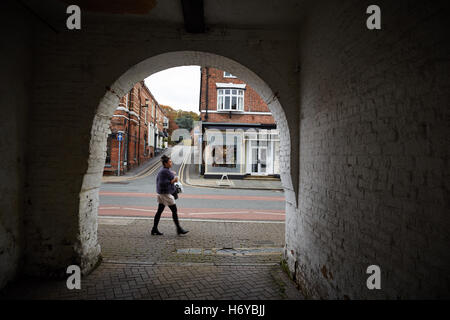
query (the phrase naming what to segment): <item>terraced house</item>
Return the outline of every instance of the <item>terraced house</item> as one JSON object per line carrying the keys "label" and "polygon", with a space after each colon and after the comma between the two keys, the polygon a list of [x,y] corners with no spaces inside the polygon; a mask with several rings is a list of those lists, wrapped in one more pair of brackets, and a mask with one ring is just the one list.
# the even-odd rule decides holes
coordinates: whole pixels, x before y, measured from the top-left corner
{"label": "terraced house", "polygon": [[160,153],[168,144],[163,142],[167,135],[168,123],[166,115],[144,82],[140,81],[134,85],[132,89],[122,98],[111,119],[110,130],[107,141],[107,153],[105,161],[104,174],[122,174],[135,167],[139,166],[149,159]]}
{"label": "terraced house", "polygon": [[201,131],[203,142],[202,149],[203,155],[202,174],[206,177],[216,178],[225,174],[230,178],[243,178],[247,176],[279,176],[279,136],[275,121],[265,101],[247,84],[230,73],[216,68],[201,67],[200,111],[202,123]]}

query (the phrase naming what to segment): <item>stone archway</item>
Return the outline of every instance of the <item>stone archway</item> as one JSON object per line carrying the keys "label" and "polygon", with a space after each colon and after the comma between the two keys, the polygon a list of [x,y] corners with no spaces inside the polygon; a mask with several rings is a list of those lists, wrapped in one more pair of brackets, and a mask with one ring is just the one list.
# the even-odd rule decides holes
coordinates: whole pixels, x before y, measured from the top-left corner
{"label": "stone archway", "polygon": [[100,248],[97,237],[97,223],[99,199],[99,189],[103,172],[106,150],[106,142],[110,120],[122,96],[131,89],[134,84],[150,75],[166,69],[179,66],[192,65],[209,66],[228,71],[250,85],[266,102],[276,121],[280,136],[280,168],[282,184],[287,194],[286,199],[295,199],[293,184],[290,168],[290,156],[291,144],[288,123],[283,109],[278,99],[277,94],[272,91],[265,81],[245,66],[231,59],[218,55],[204,52],[192,51],[176,51],[157,55],[147,59],[133,66],[127,71],[108,88],[97,109],[92,126],[90,144],[90,152],[88,162],[88,170],[84,176],[80,194],[79,217],[80,230],[79,241],[76,245],[77,252],[80,256],[81,268],[87,274],[97,263],[100,256]]}

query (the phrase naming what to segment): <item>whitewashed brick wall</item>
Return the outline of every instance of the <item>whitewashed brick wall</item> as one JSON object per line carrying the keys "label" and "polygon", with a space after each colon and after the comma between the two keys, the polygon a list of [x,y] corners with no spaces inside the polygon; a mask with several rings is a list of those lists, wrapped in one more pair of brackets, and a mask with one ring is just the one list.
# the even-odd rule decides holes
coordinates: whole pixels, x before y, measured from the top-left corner
{"label": "whitewashed brick wall", "polygon": [[[300,133],[300,175],[299,208],[295,214],[287,215],[286,256],[290,268],[304,292],[310,297],[333,298],[450,298],[450,255],[449,174],[449,92],[450,51],[446,34],[444,10],[425,2],[376,2],[382,8],[382,30],[370,31],[365,28],[365,3],[358,1],[324,1],[311,6],[301,30],[300,60],[301,64],[300,87],[301,114]],[[381,268],[382,290],[368,290],[366,268],[373,263]]]}
{"label": "whitewashed brick wall", "polygon": [[[154,24],[147,20],[84,14],[82,31],[66,31],[64,21],[51,20],[61,31],[56,34],[40,22],[31,19],[36,38],[32,44],[34,85],[27,85],[32,98],[29,108],[28,139],[17,135],[16,154],[20,155],[25,141],[27,166],[14,164],[14,154],[2,162],[20,172],[11,177],[10,194],[1,201],[2,206],[17,201],[28,204],[25,211],[18,204],[2,216],[2,228],[9,230],[0,242],[6,253],[2,255],[0,286],[15,275],[21,260],[26,274],[64,276],[67,265],[80,264],[86,274],[98,263],[100,256],[97,234],[98,191],[105,154],[107,126],[120,97],[136,82],[155,72],[171,67],[192,64],[216,67],[235,74],[257,90],[267,102],[280,128],[281,141],[280,160],[282,181],[286,191],[286,247],[284,258],[302,291],[312,298],[384,298],[449,297],[450,242],[448,141],[449,133],[449,46],[445,34],[445,10],[437,9],[436,5],[381,1],[382,31],[369,31],[365,28],[366,2],[311,1],[303,13],[305,19],[299,28],[270,30],[214,28],[204,35],[187,35],[177,26]],[[369,291],[366,287],[366,267],[372,264],[380,265],[382,272],[382,291]],[[25,171],[27,185],[25,198],[19,182]],[[18,249],[19,238],[24,238],[25,249]],[[4,130],[16,129],[15,119]],[[25,73],[19,82],[30,76]]]}

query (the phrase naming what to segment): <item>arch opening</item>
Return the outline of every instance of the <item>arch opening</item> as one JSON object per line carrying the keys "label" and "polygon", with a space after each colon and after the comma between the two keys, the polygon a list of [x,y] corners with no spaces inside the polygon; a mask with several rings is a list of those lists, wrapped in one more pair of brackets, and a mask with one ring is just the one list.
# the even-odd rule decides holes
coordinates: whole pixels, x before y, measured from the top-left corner
{"label": "arch opening", "polygon": [[88,168],[83,178],[82,187],[80,194],[79,217],[80,228],[79,241],[77,245],[77,252],[80,256],[81,269],[86,273],[93,269],[98,262],[101,251],[97,236],[98,222],[99,194],[106,154],[106,146],[110,120],[114,113],[121,97],[125,95],[136,83],[153,74],[169,68],[192,65],[206,66],[228,71],[252,87],[267,104],[277,124],[280,140],[280,177],[284,191],[293,190],[291,176],[289,171],[290,159],[290,138],[287,120],[283,109],[277,97],[269,87],[265,81],[248,68],[233,60],[219,55],[204,52],[188,51],[180,51],[161,54],[149,58],[133,66],[121,76],[108,88],[106,93],[99,103],[92,126],[89,150]]}

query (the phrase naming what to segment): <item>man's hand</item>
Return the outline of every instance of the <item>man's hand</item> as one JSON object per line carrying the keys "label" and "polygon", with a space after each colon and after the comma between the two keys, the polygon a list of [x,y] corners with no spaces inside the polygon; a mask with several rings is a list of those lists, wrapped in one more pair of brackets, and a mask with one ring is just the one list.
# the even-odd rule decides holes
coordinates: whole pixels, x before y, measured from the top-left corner
{"label": "man's hand", "polygon": [[174,182],[178,182],[178,177],[176,176],[175,178],[171,180],[171,184],[176,183]]}

